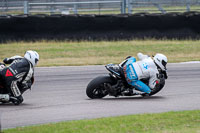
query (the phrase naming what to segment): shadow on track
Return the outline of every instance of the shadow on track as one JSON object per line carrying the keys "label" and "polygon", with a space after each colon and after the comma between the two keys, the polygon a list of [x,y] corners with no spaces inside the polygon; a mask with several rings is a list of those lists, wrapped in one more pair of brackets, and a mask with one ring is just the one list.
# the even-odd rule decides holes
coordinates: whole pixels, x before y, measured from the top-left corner
{"label": "shadow on track", "polygon": [[20,106],[26,107],[27,106],[31,106],[33,104],[29,104],[23,103],[19,105],[15,105],[12,103],[0,103],[0,107],[13,107],[11,106],[18,107],[22,107]]}
{"label": "shadow on track", "polygon": [[107,101],[105,100],[109,101],[114,100],[112,101],[122,100],[120,101],[125,100],[123,101],[128,100],[130,101],[131,100],[135,101],[136,100],[149,100],[147,101],[152,100],[162,100],[166,99],[166,97],[160,96],[152,96],[148,97],[108,97],[100,99],[87,99],[90,100],[103,100]]}
{"label": "shadow on track", "polygon": [[109,98],[103,98],[103,100],[153,100],[160,99],[158,100],[162,99],[165,99],[165,97],[159,96],[152,96],[148,97],[123,97]]}

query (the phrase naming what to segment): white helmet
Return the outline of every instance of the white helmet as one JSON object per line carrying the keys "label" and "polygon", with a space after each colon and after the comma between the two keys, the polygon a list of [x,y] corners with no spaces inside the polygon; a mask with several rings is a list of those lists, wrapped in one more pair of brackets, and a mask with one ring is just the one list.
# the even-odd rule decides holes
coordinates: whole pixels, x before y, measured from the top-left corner
{"label": "white helmet", "polygon": [[166,67],[167,61],[168,61],[166,56],[162,54],[159,54],[159,53],[155,55],[153,59],[154,59],[154,61],[159,68],[164,71],[165,69],[166,71]]}
{"label": "white helmet", "polygon": [[24,58],[26,58],[30,63],[31,61],[31,63],[33,66],[34,67],[37,63],[39,60],[39,54],[35,51],[29,50],[28,52],[27,50],[24,56]]}

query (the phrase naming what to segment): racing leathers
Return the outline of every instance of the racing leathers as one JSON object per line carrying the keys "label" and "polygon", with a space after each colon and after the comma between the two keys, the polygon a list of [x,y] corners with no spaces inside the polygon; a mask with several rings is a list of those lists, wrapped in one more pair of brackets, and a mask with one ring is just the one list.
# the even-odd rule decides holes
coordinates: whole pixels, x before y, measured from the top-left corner
{"label": "racing leathers", "polygon": [[[4,86],[4,90],[5,88],[9,97],[6,97],[8,101],[9,100],[11,101],[15,104],[19,104],[23,102],[23,99],[22,94],[28,89],[30,89],[33,82],[33,79],[34,69],[32,65],[27,59],[20,56],[14,56],[10,58],[6,58],[2,61],[6,64],[10,64],[9,66],[4,68],[5,69],[0,70],[0,79]],[[5,93],[4,96],[5,98]]]}
{"label": "racing leathers", "polygon": [[[151,89],[155,89],[154,88],[159,81],[158,77],[159,73],[157,67],[152,58],[146,55],[141,54],[143,53],[138,53],[137,55],[139,59],[140,60],[136,62],[136,59],[133,57],[128,58],[127,61],[123,67],[124,74],[126,79],[128,83],[129,84],[136,88],[136,89],[145,93],[148,94],[151,92]],[[140,80],[142,79],[149,79],[149,81],[148,85],[147,85]]]}

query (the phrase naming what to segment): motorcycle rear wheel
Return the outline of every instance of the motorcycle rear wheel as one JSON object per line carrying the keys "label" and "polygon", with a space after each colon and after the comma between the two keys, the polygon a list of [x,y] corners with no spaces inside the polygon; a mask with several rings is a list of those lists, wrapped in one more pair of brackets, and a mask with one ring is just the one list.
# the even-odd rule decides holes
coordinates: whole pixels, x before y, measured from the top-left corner
{"label": "motorcycle rear wheel", "polygon": [[88,85],[86,89],[86,94],[89,98],[94,99],[99,99],[105,97],[107,94],[108,96],[108,93],[106,89],[105,90],[105,85],[103,84],[108,83],[112,85],[116,83],[115,82],[110,76],[100,76],[98,77],[97,77],[91,81]]}

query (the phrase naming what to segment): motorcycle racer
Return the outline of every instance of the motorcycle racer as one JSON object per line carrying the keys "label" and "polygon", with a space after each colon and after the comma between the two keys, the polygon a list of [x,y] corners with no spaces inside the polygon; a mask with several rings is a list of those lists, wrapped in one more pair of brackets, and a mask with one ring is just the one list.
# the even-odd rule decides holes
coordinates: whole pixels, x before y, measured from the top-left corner
{"label": "motorcycle racer", "polygon": [[[136,88],[138,90],[142,92],[146,95],[150,94],[151,90],[155,88],[159,83],[159,75],[160,77],[159,71],[161,71],[164,75],[166,79],[167,77],[166,69],[167,61],[168,61],[166,56],[162,54],[157,54],[152,58],[146,55],[141,54],[143,53],[138,53],[137,55],[139,59],[139,61],[136,61],[136,58],[132,57],[127,58],[125,61],[120,64],[121,66],[123,63],[123,71],[126,79],[128,83],[129,84]],[[149,81],[148,85],[147,85],[140,80],[142,79],[149,79]]]}
{"label": "motorcycle racer", "polygon": [[[6,64],[10,64],[7,68],[4,64],[0,64],[0,86],[3,85],[3,89],[6,89],[7,94],[0,94],[0,102],[10,102],[10,101],[17,105],[23,102],[23,99],[22,94],[28,89],[30,89],[34,79],[34,68],[39,60],[39,54],[35,51],[29,50],[28,52],[27,50],[24,56],[25,57],[18,56],[14,56],[10,58],[6,58],[2,61]],[[1,90],[1,86],[0,88]]]}

